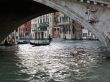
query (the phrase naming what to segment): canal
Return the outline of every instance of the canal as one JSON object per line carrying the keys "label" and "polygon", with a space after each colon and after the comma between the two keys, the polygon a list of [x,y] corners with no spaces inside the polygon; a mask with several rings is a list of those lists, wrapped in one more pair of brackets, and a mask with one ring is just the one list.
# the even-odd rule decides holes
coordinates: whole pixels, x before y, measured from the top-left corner
{"label": "canal", "polygon": [[[0,82],[110,82],[110,60],[103,57],[104,53],[100,52],[103,51],[98,47],[101,47],[101,43],[98,41],[75,41],[67,40],[69,41],[56,42],[52,42],[50,45],[46,46],[33,46],[28,44],[24,45],[19,45],[8,47],[1,46],[0,49]],[[73,54],[76,48],[77,49],[81,50],[83,51],[77,54]]]}

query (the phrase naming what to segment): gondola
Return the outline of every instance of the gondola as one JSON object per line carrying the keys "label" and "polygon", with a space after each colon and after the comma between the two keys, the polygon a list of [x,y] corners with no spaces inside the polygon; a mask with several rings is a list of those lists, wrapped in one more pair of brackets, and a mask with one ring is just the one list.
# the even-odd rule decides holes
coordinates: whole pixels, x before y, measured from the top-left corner
{"label": "gondola", "polygon": [[47,40],[31,40],[30,43],[31,45],[38,46],[45,46],[50,44],[51,42],[49,39]]}

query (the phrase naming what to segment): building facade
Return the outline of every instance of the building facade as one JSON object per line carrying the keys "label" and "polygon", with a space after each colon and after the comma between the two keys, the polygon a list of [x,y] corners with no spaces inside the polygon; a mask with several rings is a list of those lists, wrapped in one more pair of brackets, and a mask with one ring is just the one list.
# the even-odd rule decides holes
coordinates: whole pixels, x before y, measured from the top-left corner
{"label": "building facade", "polygon": [[48,35],[52,36],[52,25],[53,27],[52,21],[53,23],[52,16],[54,14],[51,13],[49,14],[47,14],[36,18],[31,21],[31,38],[34,39],[46,39],[50,36]]}
{"label": "building facade", "polygon": [[82,33],[81,35],[82,31],[81,29],[83,28],[81,28],[82,26],[78,23],[75,21],[74,21],[67,16],[60,12],[58,12],[59,15],[57,17],[58,21],[56,25],[57,25],[58,28],[59,26],[58,33],[60,34],[60,38],[65,39],[81,39],[82,37]]}
{"label": "building facade", "polygon": [[31,29],[31,21],[29,21],[25,23],[19,27],[18,27],[16,35],[17,37],[17,39],[22,40],[26,40],[30,39]]}
{"label": "building facade", "polygon": [[97,38],[94,34],[86,29],[82,29],[82,39],[87,40],[87,39],[90,40],[96,40]]}
{"label": "building facade", "polygon": [[58,25],[59,21],[58,19],[59,17],[59,12],[55,12],[54,14],[53,12],[53,20],[52,33],[52,37],[55,38],[60,38],[60,26]]}
{"label": "building facade", "polygon": [[85,39],[97,39],[94,34],[93,34],[86,29],[83,28],[81,24],[73,20],[64,14],[60,12],[56,12],[55,14],[54,12],[54,16],[53,19],[54,17],[53,28],[53,38],[57,38],[68,39],[78,39],[76,40]]}

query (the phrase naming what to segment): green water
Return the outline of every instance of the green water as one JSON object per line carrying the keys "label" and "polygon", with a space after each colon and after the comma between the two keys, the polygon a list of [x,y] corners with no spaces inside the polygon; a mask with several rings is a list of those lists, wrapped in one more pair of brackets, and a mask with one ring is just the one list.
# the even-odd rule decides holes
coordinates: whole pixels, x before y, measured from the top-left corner
{"label": "green water", "polygon": [[[50,45],[46,46],[40,46],[36,47],[28,44],[24,45],[13,46],[9,47],[0,47],[0,82],[110,82],[110,60],[103,57],[101,56],[105,54],[104,52],[103,54],[99,48],[101,45],[102,44],[98,41],[64,41],[62,42],[52,42]],[[72,52],[77,48],[83,48],[85,52],[75,55],[71,55],[71,51]],[[110,54],[108,53],[107,53],[108,55]]]}

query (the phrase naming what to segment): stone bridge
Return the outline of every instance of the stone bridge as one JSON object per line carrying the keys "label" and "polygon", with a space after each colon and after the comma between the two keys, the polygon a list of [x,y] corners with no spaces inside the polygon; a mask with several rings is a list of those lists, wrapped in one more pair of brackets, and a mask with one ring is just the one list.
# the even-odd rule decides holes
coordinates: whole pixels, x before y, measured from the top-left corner
{"label": "stone bridge", "polygon": [[0,18],[0,41],[1,41],[10,33],[19,26],[24,23],[30,20],[35,17],[37,17],[41,15],[57,11],[61,11],[62,12],[74,20],[75,20],[90,31],[94,33],[97,37],[105,46],[110,47],[110,1],[98,0],[21,0],[8,0],[6,1],[0,1],[0,11],[1,9]]}

